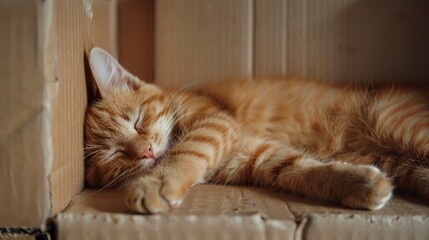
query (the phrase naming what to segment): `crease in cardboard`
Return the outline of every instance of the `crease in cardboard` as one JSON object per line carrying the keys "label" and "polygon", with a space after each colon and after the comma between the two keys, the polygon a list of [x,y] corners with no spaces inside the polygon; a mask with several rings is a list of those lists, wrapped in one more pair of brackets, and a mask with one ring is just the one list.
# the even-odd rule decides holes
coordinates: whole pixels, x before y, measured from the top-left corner
{"label": "crease in cardboard", "polygon": [[82,0],[83,5],[84,7],[85,13],[89,19],[91,21],[93,18],[93,13],[92,4],[91,0]]}
{"label": "crease in cardboard", "polygon": [[[41,46],[43,54],[41,54],[44,68],[43,69],[43,75],[47,83],[44,90],[44,96],[42,108],[42,139],[44,139],[43,149],[47,173],[45,181],[48,186],[48,213],[49,217],[52,213],[53,204],[52,201],[52,189],[50,179],[50,175],[52,171],[53,161],[53,153],[52,130],[51,121],[52,123],[52,107],[51,103],[54,95],[55,97],[58,93],[58,81],[56,81],[56,69],[58,64],[55,60],[57,50],[54,37],[54,31],[55,27],[54,18],[54,6],[53,0],[44,1],[45,7],[47,9],[41,17],[43,26],[45,26],[42,36],[38,36],[43,40],[39,41],[44,44]],[[43,231],[46,227],[46,222],[41,226]],[[43,215],[41,210],[38,215]]]}
{"label": "crease in cardboard", "polygon": [[12,169],[12,168],[9,163],[8,161],[7,163],[8,167],[6,168],[8,168],[8,172],[10,175],[9,177],[11,185],[12,193],[13,197],[16,199],[18,199],[18,195],[17,190],[15,179],[14,172]]}
{"label": "crease in cardboard", "polygon": [[305,231],[308,225],[309,220],[308,217],[304,217],[297,221],[296,222],[296,227],[294,233],[294,237],[293,237],[295,240],[308,239],[305,235]]}
{"label": "crease in cardboard", "polygon": [[293,211],[292,210],[290,206],[288,201],[285,201],[286,206],[289,213],[290,212],[293,216],[293,217],[297,222],[298,220],[298,214]]}

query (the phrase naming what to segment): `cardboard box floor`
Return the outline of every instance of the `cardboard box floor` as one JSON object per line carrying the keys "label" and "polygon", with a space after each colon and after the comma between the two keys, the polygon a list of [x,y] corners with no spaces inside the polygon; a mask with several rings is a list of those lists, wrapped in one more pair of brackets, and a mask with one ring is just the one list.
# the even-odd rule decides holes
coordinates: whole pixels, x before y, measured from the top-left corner
{"label": "cardboard box floor", "polygon": [[191,189],[186,198],[183,205],[167,214],[149,216],[130,213],[125,207],[123,199],[123,192],[112,190],[108,191],[86,190],[74,197],[67,210],[56,218],[58,239],[82,239],[87,238],[108,239],[136,239],[140,237],[147,239],[375,239],[429,239],[429,206],[420,201],[410,197],[402,196],[397,196],[383,209],[376,211],[363,211],[344,208],[339,205],[306,199],[285,193],[276,192],[259,188],[236,186],[198,185]]}

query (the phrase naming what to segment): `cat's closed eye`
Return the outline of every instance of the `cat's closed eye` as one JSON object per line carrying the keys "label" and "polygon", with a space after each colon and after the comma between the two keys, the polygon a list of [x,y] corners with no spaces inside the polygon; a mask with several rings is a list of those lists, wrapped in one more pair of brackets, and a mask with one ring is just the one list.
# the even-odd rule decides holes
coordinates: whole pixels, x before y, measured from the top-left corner
{"label": "cat's closed eye", "polygon": [[135,130],[140,134],[144,133],[144,130],[142,124],[143,126],[143,118],[142,109],[140,108],[138,115],[138,117],[134,125]]}
{"label": "cat's closed eye", "polygon": [[107,159],[110,160],[112,160],[118,157],[122,156],[126,154],[123,150],[116,150],[115,152],[110,155]]}

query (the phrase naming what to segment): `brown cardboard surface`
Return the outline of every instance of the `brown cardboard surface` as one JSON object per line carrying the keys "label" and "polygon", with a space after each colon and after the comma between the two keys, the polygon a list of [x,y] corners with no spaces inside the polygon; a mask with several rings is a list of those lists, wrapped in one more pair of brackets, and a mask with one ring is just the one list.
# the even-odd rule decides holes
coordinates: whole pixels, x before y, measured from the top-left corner
{"label": "brown cardboard surface", "polygon": [[155,0],[119,0],[118,11],[118,40],[119,62],[132,73],[141,79],[148,82],[153,82],[154,78],[154,49],[155,41],[154,37],[155,5]]}
{"label": "brown cardboard surface", "polygon": [[429,238],[429,218],[427,215],[423,216],[377,216],[349,215],[339,214],[341,215],[314,215],[310,217],[308,226],[306,228],[305,233],[306,239],[318,239],[322,240],[339,239],[348,239],[352,240],[359,239],[375,240],[384,239],[401,239],[405,240],[409,239],[424,240]]}
{"label": "brown cardboard surface", "polygon": [[83,63],[85,47],[88,46],[88,27],[91,16],[91,3],[86,1],[19,1],[0,1],[0,45],[2,54],[0,60],[2,86],[0,90],[2,118],[0,118],[0,188],[2,192],[0,199],[0,227],[12,227],[39,228],[44,231],[47,218],[64,209],[68,204],[72,196],[80,192],[83,186],[83,157],[82,128],[86,101]]}
{"label": "brown cardboard surface", "polygon": [[[58,239],[156,239],[211,239],[215,240],[220,239],[240,239],[244,240],[253,239],[292,239],[293,231],[288,236],[287,231],[280,235],[278,231],[286,230],[281,222],[265,224],[260,215],[256,214],[237,216],[229,216],[223,215],[199,217],[191,215],[187,216],[177,216],[161,215],[147,216],[112,214],[102,213],[96,214],[90,213],[74,214],[67,213],[59,215],[55,220],[58,227]],[[267,229],[273,229],[273,233],[267,232]]]}
{"label": "brown cardboard surface", "polygon": [[375,0],[331,0],[327,1],[309,0],[305,1],[289,0],[284,1],[278,0],[272,1],[256,0],[255,5],[255,76],[298,75],[311,78],[320,78],[326,80],[370,81],[383,82],[416,80],[421,81],[429,80],[429,58],[425,57],[429,54],[427,23],[429,19],[429,5],[428,1]]}
{"label": "brown cardboard surface", "polygon": [[427,24],[429,20],[429,1],[375,0],[337,0],[321,1],[317,0],[227,1],[163,0],[156,3],[156,82],[164,86],[181,86],[194,81],[216,81],[222,79],[292,75],[333,81],[400,82],[429,82],[429,52]]}
{"label": "brown cardboard surface", "polygon": [[1,117],[0,122],[0,188],[2,192],[0,196],[0,226],[41,226],[50,213],[49,188],[47,179],[52,159],[50,155],[48,144],[51,129],[48,123],[51,109],[47,89],[52,72],[45,67],[50,64],[52,50],[48,49],[52,43],[50,38],[51,30],[52,2],[30,1],[20,0],[22,1],[0,1],[0,53],[0,73],[1,77],[0,100]]}
{"label": "brown cardboard surface", "polygon": [[56,44],[57,50],[54,68],[56,76],[55,81],[51,89],[52,93],[52,114],[51,118],[52,132],[52,142],[53,160],[52,171],[49,178],[51,189],[51,215],[55,214],[62,210],[68,205],[71,198],[82,190],[84,182],[83,175],[84,170],[83,155],[83,122],[86,105],[86,93],[85,80],[84,57],[85,51],[89,45],[89,25],[93,15],[91,7],[91,1],[55,1],[56,21]]}
{"label": "brown cardboard surface", "polygon": [[118,23],[117,14],[118,16],[117,10],[118,0],[92,0],[93,17],[91,23],[90,39],[93,45],[102,48],[108,52],[112,55],[116,57],[118,56],[117,50],[118,46],[117,40],[118,36],[117,29],[117,21]]}
{"label": "brown cardboard surface", "polygon": [[154,215],[143,215],[133,214],[127,211],[124,203],[122,191],[106,191],[86,190],[74,198],[68,209],[56,218],[59,239],[80,239],[84,238],[105,239],[136,239],[143,236],[148,239],[280,239],[294,239],[296,225],[294,217],[288,209],[287,203],[278,199],[278,195],[265,190],[249,188],[216,186],[212,185],[200,185],[193,188],[180,208],[173,210],[170,214]]}
{"label": "brown cardboard surface", "polygon": [[[171,212],[176,215],[185,215],[189,214],[198,215],[219,215],[250,214],[257,213],[264,217],[272,219],[289,219],[294,220],[295,218],[293,214],[289,209],[287,202],[283,199],[286,195],[279,193],[275,193],[265,189],[230,186],[208,185],[198,185],[193,188],[186,198],[185,202],[178,208]],[[106,191],[100,191],[87,189],[74,198],[67,209],[67,212],[100,212],[129,213],[125,207],[123,198],[124,192],[112,190]]]}
{"label": "brown cardboard surface", "polygon": [[255,3],[254,42],[254,74],[256,77],[271,76],[280,76],[287,73],[287,59],[290,49],[287,48],[288,41],[287,28],[289,14],[287,14],[292,1],[278,0],[267,1],[261,0],[256,0]]}
{"label": "brown cardboard surface", "polygon": [[[119,236],[125,239],[132,239],[140,234],[145,236],[182,238],[191,235],[196,238],[206,237],[216,239],[221,236],[215,234],[221,229],[225,236],[221,239],[234,239],[242,235],[237,235],[236,228],[242,229],[241,234],[249,238],[249,232],[253,239],[389,239],[427,239],[429,235],[429,206],[417,199],[400,195],[394,197],[386,207],[378,211],[364,211],[345,208],[339,205],[306,199],[286,193],[280,193],[265,189],[246,187],[207,185],[198,185],[191,189],[182,206],[173,210],[169,213],[155,216],[134,214],[127,211],[123,199],[124,192],[111,190],[107,191],[86,190],[75,197],[67,210],[59,216],[56,220],[60,236],[71,239],[89,235],[101,238]],[[185,228],[184,223],[191,226]],[[193,225],[198,222],[198,227]],[[218,229],[214,232],[211,228]]]}
{"label": "brown cardboard surface", "polygon": [[227,0],[208,0],[204,1],[194,0],[158,0],[156,4],[156,46],[155,69],[155,83],[164,86],[180,86],[197,81],[213,81],[235,77],[246,78],[252,76],[252,60],[253,8],[252,1],[242,0],[231,1]]}

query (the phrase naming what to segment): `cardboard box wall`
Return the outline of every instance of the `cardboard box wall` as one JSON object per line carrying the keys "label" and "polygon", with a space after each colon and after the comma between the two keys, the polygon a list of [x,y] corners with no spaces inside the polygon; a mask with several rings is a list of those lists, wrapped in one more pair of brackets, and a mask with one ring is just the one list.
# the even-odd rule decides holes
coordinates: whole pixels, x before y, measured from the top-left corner
{"label": "cardboard box wall", "polygon": [[7,230],[11,232],[28,233],[47,230],[47,219],[61,211],[69,204],[71,198],[83,189],[83,130],[82,126],[86,102],[85,74],[83,62],[85,52],[89,46],[89,26],[92,15],[91,2],[85,0],[81,1],[24,0],[12,1],[1,0],[0,5],[0,28],[2,33],[0,39],[1,56],[0,61],[2,86],[0,90],[2,116],[0,120],[1,135],[0,148],[0,188],[3,192],[0,196],[0,224],[2,233]]}
{"label": "cardboard box wall", "polygon": [[93,45],[104,49],[108,52],[113,56],[118,57],[118,0],[92,0],[92,17],[90,27],[90,39]]}
{"label": "cardboard box wall", "polygon": [[[407,202],[389,205],[385,214],[359,212],[351,215],[345,209],[310,207],[318,203],[303,204],[300,208],[285,209],[293,205],[289,198],[282,198],[280,202],[257,193],[254,188],[250,191],[212,186],[197,188],[189,194],[189,201],[176,216],[145,216],[125,214],[120,193],[110,195],[94,194],[85,201],[86,192],[76,195],[83,188],[82,133],[83,115],[86,104],[84,68],[84,53],[90,45],[91,23],[95,19],[92,1],[20,1],[12,2],[1,1],[0,27],[7,30],[2,40],[1,72],[7,87],[1,89],[1,105],[9,117],[1,119],[2,136],[1,147],[1,188],[13,194],[1,196],[0,227],[46,229],[46,220],[55,214],[61,212],[55,219],[59,239],[102,238],[133,238],[137,236],[204,237],[243,238],[316,239],[351,236],[356,240],[371,236],[388,239],[427,238],[428,214],[424,204]],[[214,81],[225,78],[293,74],[331,79],[387,81],[391,79],[407,80],[412,78],[424,81],[429,76],[427,67],[428,35],[425,26],[427,4],[423,1],[324,1],[281,1],[207,0],[203,2],[190,0],[181,1],[159,0],[155,5],[147,4],[155,14],[155,81],[161,85],[181,85],[193,81]],[[377,42],[369,36],[384,28],[383,36],[389,36],[389,41]],[[285,213],[283,220],[262,214],[271,206],[275,206],[270,212]],[[254,206],[249,208],[248,201],[260,202]],[[366,39],[357,33],[369,31]],[[70,208],[63,212],[73,196]],[[194,209],[208,209],[202,214]],[[120,211],[114,212],[115,201]],[[391,59],[391,52],[400,57]],[[397,23],[396,18],[401,19],[402,25]],[[230,199],[227,203],[217,200]],[[323,215],[312,215],[315,211]],[[136,67],[141,66],[133,60]]]}
{"label": "cardboard box wall", "polygon": [[326,1],[312,0],[251,0],[208,0],[204,1],[192,0],[158,0],[156,6],[156,36],[155,79],[158,84],[179,86],[194,81],[217,81],[225,79],[289,75],[294,75],[331,81],[400,82],[415,81],[424,82],[429,79],[429,55],[427,23],[429,22],[427,1],[377,0],[330,0]]}
{"label": "cardboard box wall", "polygon": [[119,62],[135,75],[147,82],[154,82],[154,65],[155,37],[154,39],[155,29],[155,0],[119,0],[117,12],[118,14],[118,58]]}

